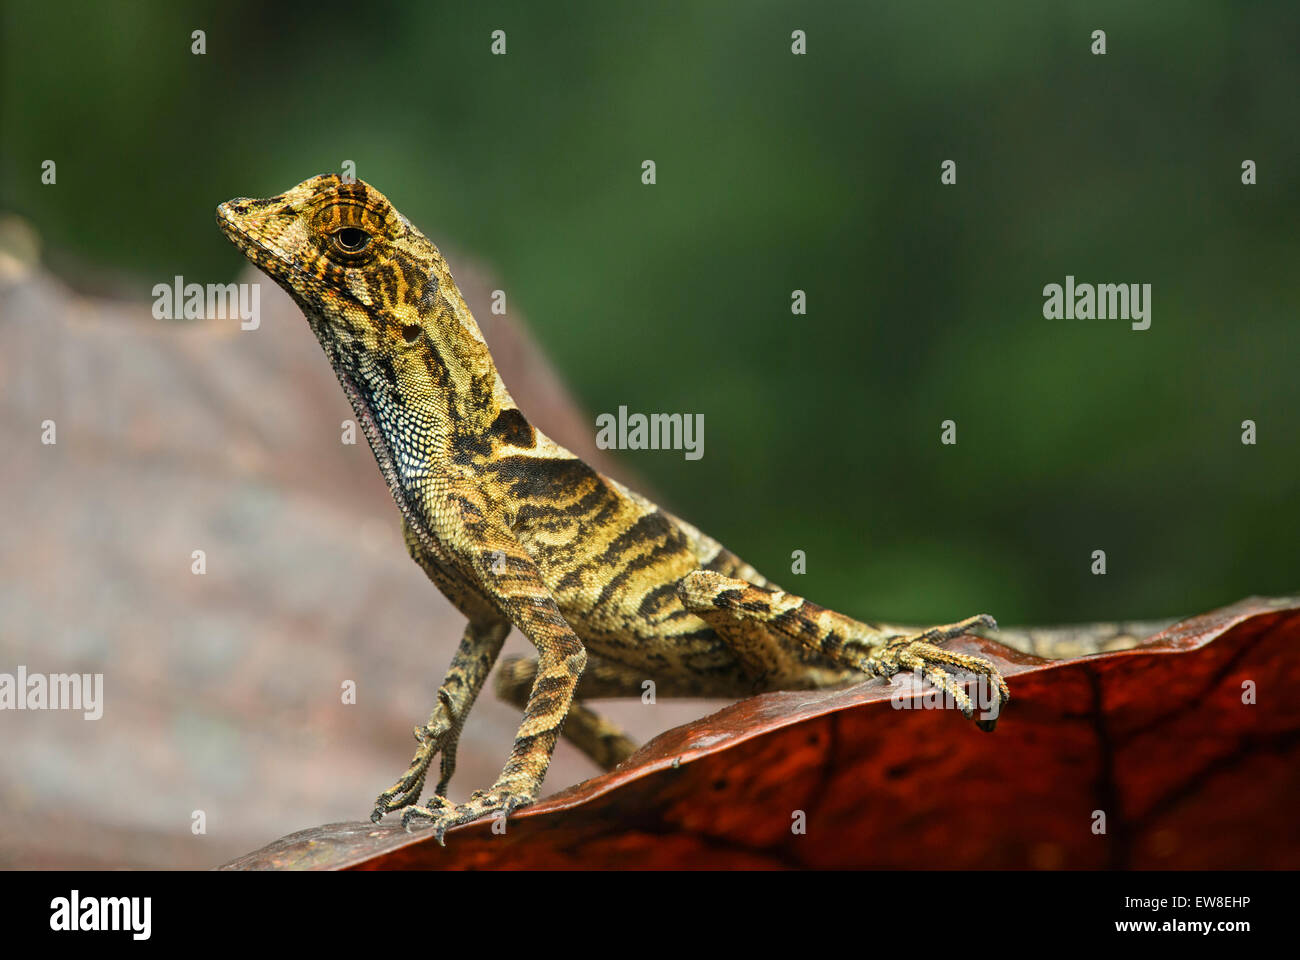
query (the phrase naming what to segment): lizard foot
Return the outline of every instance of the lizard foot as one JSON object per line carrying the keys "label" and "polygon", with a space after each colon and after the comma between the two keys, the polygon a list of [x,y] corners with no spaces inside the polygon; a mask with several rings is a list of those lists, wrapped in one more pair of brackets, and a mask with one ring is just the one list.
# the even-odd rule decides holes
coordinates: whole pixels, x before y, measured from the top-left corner
{"label": "lizard foot", "polygon": [[986,658],[955,653],[937,645],[954,637],[968,633],[977,628],[996,629],[997,625],[991,616],[980,615],[954,624],[930,628],[917,635],[892,637],[875,647],[859,666],[863,671],[887,679],[904,670],[917,672],[937,688],[950,696],[968,720],[974,718],[976,707],[965,689],[965,682],[973,677],[992,686],[993,699],[988,712],[975,721],[985,732],[993,730],[1002,705],[1010,699],[1009,689],[995,666]]}
{"label": "lizard foot", "polygon": [[488,791],[477,791],[464,804],[456,804],[439,795],[431,796],[427,805],[412,806],[403,813],[402,822],[408,833],[417,821],[427,821],[434,829],[435,837],[440,845],[445,846],[444,834],[451,828],[490,815],[507,817],[517,809],[531,802],[533,797],[496,787]]}
{"label": "lizard foot", "polygon": [[442,754],[440,782],[435,793],[442,795],[454,769],[459,730],[450,718],[450,705],[442,701],[428,724],[414,728],[414,734],[419,746],[405,774],[378,797],[370,818],[372,822],[378,822],[385,814],[417,803],[424,786],[430,764],[435,755]]}

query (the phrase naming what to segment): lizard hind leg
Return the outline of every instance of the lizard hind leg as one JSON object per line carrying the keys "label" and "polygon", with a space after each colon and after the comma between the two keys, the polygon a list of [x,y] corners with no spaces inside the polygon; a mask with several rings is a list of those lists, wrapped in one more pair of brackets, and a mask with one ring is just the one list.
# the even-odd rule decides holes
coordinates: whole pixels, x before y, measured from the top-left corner
{"label": "lizard hind leg", "polygon": [[992,730],[1001,706],[1010,698],[1009,690],[994,665],[985,658],[951,652],[939,644],[980,627],[997,628],[992,618],[984,614],[908,636],[856,620],[779,590],[699,569],[685,576],[677,589],[686,608],[705,620],[732,646],[747,671],[754,675],[760,689],[793,689],[827,685],[846,680],[845,670],[828,669],[819,662],[888,679],[903,670],[914,671],[949,696],[966,717],[974,719],[976,706],[965,689],[968,678],[990,684],[989,711],[975,720],[982,730]]}
{"label": "lizard hind leg", "polygon": [[[579,684],[574,700],[560,734],[604,770],[611,770],[634,752],[638,745],[618,726],[602,717],[582,702],[584,686],[590,687],[590,681],[599,675],[601,664],[589,662],[588,668]],[[521,709],[525,707],[537,673],[538,663],[536,659],[513,658],[502,662],[495,677],[495,689],[499,698]],[[626,696],[640,695],[640,685],[629,686]]]}

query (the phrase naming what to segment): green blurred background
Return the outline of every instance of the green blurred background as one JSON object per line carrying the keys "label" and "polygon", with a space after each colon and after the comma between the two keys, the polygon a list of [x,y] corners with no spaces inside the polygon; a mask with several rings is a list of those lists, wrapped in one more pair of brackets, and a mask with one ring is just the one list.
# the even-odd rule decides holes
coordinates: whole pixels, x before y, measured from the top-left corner
{"label": "green blurred background", "polygon": [[[28,217],[43,234],[46,263],[73,286],[123,289],[143,300],[157,281],[227,282],[244,263],[212,223],[215,204],[236,195],[266,196],[348,160],[430,236],[487,261],[587,410],[704,413],[705,458],[650,451],[623,454],[670,505],[791,589],[858,616],[935,621],[988,610],[1005,623],[1173,615],[1297,587],[1299,392],[1296,375],[1300,188],[1300,14],[1292,2],[1024,4],[520,3],[316,3],[300,9],[257,2],[3,5],[0,206]],[[1123,320],[1043,320],[1041,288],[1069,274],[1081,281],[1152,283],[1152,329],[1134,333]],[[958,422],[958,446],[939,445],[940,421]],[[58,186],[40,185],[40,162],[58,160]],[[507,56],[488,54],[493,29],[507,31]],[[957,160],[957,186],[940,186],[940,163]],[[1258,162],[1258,186],[1240,184],[1242,160]],[[1242,446],[1240,422],[1257,421],[1259,445]],[[1106,30],[1108,55],[1090,55],[1090,32]],[[808,315],[790,315],[793,289],[807,290]],[[1090,574],[1092,550],[1107,551],[1108,575]],[[789,574],[793,549],[807,551],[807,575]],[[794,28],[808,33],[806,56],[789,52]],[[207,54],[191,55],[191,30],[206,30]],[[656,160],[658,184],[641,184],[642,160]]]}

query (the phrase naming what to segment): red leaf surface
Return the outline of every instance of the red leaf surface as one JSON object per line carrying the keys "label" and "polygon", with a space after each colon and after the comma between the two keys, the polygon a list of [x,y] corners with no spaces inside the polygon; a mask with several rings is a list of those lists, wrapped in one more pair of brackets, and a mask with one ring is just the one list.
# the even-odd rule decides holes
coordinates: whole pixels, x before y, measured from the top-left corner
{"label": "red leaf surface", "polygon": [[[1288,868],[1300,867],[1300,696],[1300,599],[1253,599],[1175,624],[1134,649],[1062,661],[1043,660],[973,636],[952,643],[955,649],[992,658],[1008,679],[1014,697],[992,735],[948,710],[893,709],[894,686],[875,680],[839,690],[762,694],[660,735],[617,768],[516,813],[500,835],[485,821],[449,832],[445,850],[426,832],[405,832],[397,822],[336,824],[298,832],[222,868],[345,869],[597,867],[840,868]],[[796,810],[806,817],[806,833],[792,832]],[[1101,811],[1105,832],[1094,829]]]}

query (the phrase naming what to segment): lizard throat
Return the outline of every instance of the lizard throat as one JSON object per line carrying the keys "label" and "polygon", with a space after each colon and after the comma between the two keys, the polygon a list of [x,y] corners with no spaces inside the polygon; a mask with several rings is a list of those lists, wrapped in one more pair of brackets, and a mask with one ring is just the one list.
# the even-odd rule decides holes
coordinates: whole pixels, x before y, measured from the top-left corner
{"label": "lizard throat", "polygon": [[404,485],[393,448],[389,442],[367,397],[354,378],[328,350],[327,355],[343,390],[352,407],[392,496],[404,518],[422,539],[430,539],[424,518]]}

